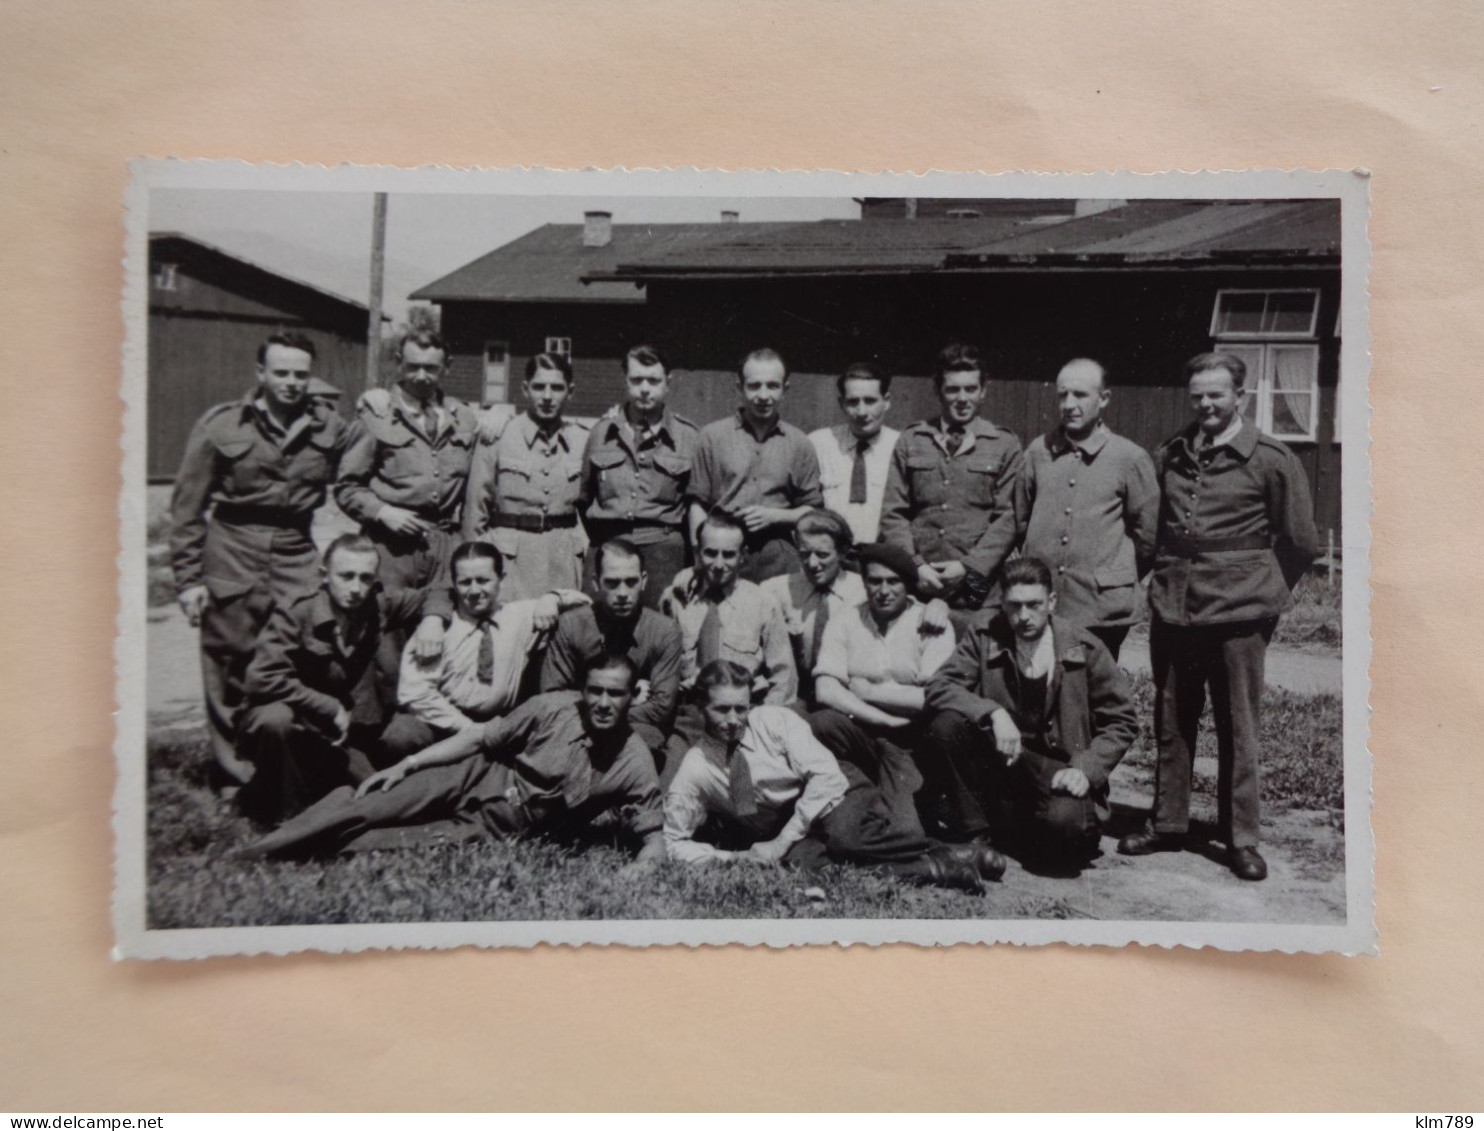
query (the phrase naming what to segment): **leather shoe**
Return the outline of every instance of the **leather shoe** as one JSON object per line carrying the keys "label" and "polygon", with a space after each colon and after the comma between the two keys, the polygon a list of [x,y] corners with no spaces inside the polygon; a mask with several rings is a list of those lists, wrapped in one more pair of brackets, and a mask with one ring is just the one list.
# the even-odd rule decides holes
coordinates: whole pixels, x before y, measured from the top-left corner
{"label": "leather shoe", "polygon": [[975,865],[950,849],[937,851],[926,857],[931,869],[931,882],[937,885],[964,891],[974,894],[983,894],[984,890],[980,874]]}
{"label": "leather shoe", "polygon": [[1266,862],[1255,848],[1234,848],[1229,851],[1227,862],[1232,873],[1242,880],[1256,882],[1264,880],[1268,873]]}
{"label": "leather shoe", "polygon": [[952,846],[951,851],[954,857],[973,867],[978,875],[988,881],[999,881],[1003,876],[1007,868],[1007,862],[1004,856],[984,840],[977,839],[964,844]]}
{"label": "leather shoe", "polygon": [[1146,830],[1126,835],[1119,840],[1117,850],[1120,855],[1141,856],[1162,852],[1183,850],[1184,838],[1180,835]]}

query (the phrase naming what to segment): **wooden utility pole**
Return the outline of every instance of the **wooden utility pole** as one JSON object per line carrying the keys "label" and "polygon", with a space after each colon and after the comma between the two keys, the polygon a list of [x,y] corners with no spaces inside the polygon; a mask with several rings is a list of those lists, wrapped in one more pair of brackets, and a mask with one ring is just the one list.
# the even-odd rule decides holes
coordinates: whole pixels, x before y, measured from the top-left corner
{"label": "wooden utility pole", "polygon": [[374,198],[368,326],[368,347],[365,378],[365,386],[368,390],[379,386],[381,362],[381,330],[383,299],[387,193],[375,193]]}

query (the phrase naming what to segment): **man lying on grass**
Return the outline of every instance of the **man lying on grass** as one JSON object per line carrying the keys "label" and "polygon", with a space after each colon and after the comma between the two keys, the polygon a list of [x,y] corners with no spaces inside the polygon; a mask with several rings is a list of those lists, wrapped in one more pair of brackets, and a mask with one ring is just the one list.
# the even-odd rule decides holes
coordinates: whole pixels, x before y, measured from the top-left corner
{"label": "man lying on grass", "polygon": [[[357,790],[339,789],[245,850],[248,857],[304,856],[486,836],[506,840],[588,824],[602,812],[615,810],[623,827],[642,842],[638,863],[663,859],[661,795],[653,759],[644,742],[630,730],[627,717],[635,679],[633,663],[621,655],[608,655],[591,662],[584,671],[582,692],[560,691],[533,697],[505,716],[466,729],[368,778]],[[385,829],[399,830],[395,836],[378,835]]]}
{"label": "man lying on grass", "polygon": [[[882,794],[856,766],[838,763],[798,714],[782,706],[751,706],[751,673],[730,661],[713,661],[696,678],[706,732],[686,753],[665,799],[664,840],[671,858],[685,862],[744,861],[765,864],[787,863],[809,868],[836,861],[872,866],[913,882],[982,892],[982,877],[999,878],[998,857],[973,845],[953,850],[900,825]],[[714,817],[720,844],[698,840],[695,835]]]}

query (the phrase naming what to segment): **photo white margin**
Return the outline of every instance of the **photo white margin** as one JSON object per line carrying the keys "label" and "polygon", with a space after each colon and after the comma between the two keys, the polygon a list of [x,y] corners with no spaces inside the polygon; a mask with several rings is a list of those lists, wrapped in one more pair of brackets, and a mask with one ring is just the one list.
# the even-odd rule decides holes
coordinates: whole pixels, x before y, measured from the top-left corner
{"label": "photo white margin", "polygon": [[[113,958],[176,958],[413,948],[575,946],[721,946],[1044,944],[1183,947],[1297,953],[1376,954],[1371,767],[1368,740],[1371,639],[1369,625],[1370,474],[1368,170],[1267,170],[1142,173],[851,173],[795,171],[466,169],[250,164],[231,160],[141,159],[131,163],[125,215],[122,467],[116,671]],[[1339,926],[1214,922],[1035,920],[632,920],[418,923],[153,930],[146,927],[146,672],[146,453],[148,198],[152,188],[529,195],[850,197],[1199,198],[1335,198],[1341,201],[1341,378],[1347,394],[1342,430],[1343,644],[1343,709],[1346,923]]]}

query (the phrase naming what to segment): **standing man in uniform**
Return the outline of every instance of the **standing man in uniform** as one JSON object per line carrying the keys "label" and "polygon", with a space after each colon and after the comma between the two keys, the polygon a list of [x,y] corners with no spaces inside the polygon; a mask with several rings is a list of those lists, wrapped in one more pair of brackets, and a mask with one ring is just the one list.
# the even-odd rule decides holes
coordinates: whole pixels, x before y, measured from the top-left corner
{"label": "standing man in uniform", "polygon": [[1014,492],[1023,462],[1019,440],[1011,433],[978,416],[987,389],[978,349],[955,342],[941,350],[933,377],[940,404],[940,418],[911,425],[897,441],[882,509],[881,540],[906,551],[918,562],[918,593],[925,598],[942,597],[956,610],[978,610],[990,592],[996,572],[1013,546],[1015,535]]}
{"label": "standing man in uniform", "polygon": [[479,422],[474,409],[443,394],[441,383],[447,367],[447,348],[442,338],[429,330],[406,334],[398,347],[399,371],[388,411],[377,411],[376,402],[359,402],[349,450],[342,462],[334,496],[343,511],[359,523],[380,550],[382,584],[389,590],[427,588],[445,575],[447,560],[457,540],[458,520]]}
{"label": "standing man in uniform", "polygon": [[1017,525],[1023,533],[1023,552],[1046,563],[1052,569],[1059,618],[1087,629],[1100,638],[1115,659],[1136,617],[1139,580],[1152,568],[1159,496],[1153,462],[1142,447],[1108,429],[1102,417],[1111,398],[1105,368],[1094,360],[1079,357],[1063,366],[1056,379],[1060,426],[1030,442],[1014,496]]}
{"label": "standing man in uniform", "polygon": [[1259,851],[1259,725],[1266,648],[1281,613],[1291,606],[1291,591],[1319,553],[1311,496],[1301,463],[1285,445],[1260,432],[1241,412],[1247,396],[1245,363],[1233,355],[1218,352],[1198,355],[1185,366],[1194,423],[1162,446],[1157,454],[1162,494],[1155,565],[1151,581],[1151,656],[1156,688],[1157,765],[1153,830],[1126,835],[1118,845],[1121,854],[1140,855],[1183,848],[1188,829],[1192,766],[1199,723],[1209,686],[1217,735],[1219,834],[1227,840],[1229,869],[1242,880],[1261,881],[1268,871]]}
{"label": "standing man in uniform", "polygon": [[251,778],[252,766],[237,756],[234,744],[236,719],[243,697],[243,680],[256,640],[275,602],[286,604],[319,583],[319,561],[309,533],[313,513],[323,504],[349,443],[348,427],[330,405],[309,396],[316,347],[298,332],[271,335],[257,350],[256,388],[241,400],[212,407],[190,433],[172,497],[171,560],[178,600],[191,624],[200,628],[207,725],[216,764],[232,789]]}
{"label": "standing man in uniform", "polygon": [[464,508],[463,533],[466,539],[492,542],[500,551],[505,563],[504,598],[508,600],[531,599],[553,589],[582,589],[583,555],[589,542],[577,514],[583,453],[589,435],[586,427],[563,419],[563,408],[573,386],[572,366],[564,355],[539,352],[527,362],[523,391],[529,407],[506,424],[494,440],[482,439],[474,455]]}
{"label": "standing man in uniform", "polygon": [[818,456],[804,432],[780,419],[779,407],[788,387],[788,369],[777,351],[763,347],[747,355],[739,369],[738,390],[743,403],[735,415],[705,426],[696,449],[690,485],[690,520],[694,545],[702,523],[713,510],[721,510],[741,524],[746,534],[745,580],[757,582],[798,569],[799,561],[792,539],[793,525],[811,508],[822,505]]}
{"label": "standing man in uniform", "polygon": [[644,553],[646,585],[642,600],[650,609],[657,609],[666,585],[686,566],[686,502],[692,462],[701,432],[694,423],[670,411],[666,403],[673,379],[665,358],[652,346],[638,345],[629,350],[625,360],[627,400],[599,421],[590,432],[583,456],[579,504],[591,542],[586,574],[596,576],[595,551],[610,538],[623,537]]}
{"label": "standing man in uniform", "polygon": [[850,365],[837,381],[838,401],[847,422],[808,433],[820,463],[824,506],[846,517],[856,542],[869,543],[877,541],[882,505],[898,431],[884,426],[885,417],[891,406],[890,390],[891,376],[874,364],[860,363]]}

